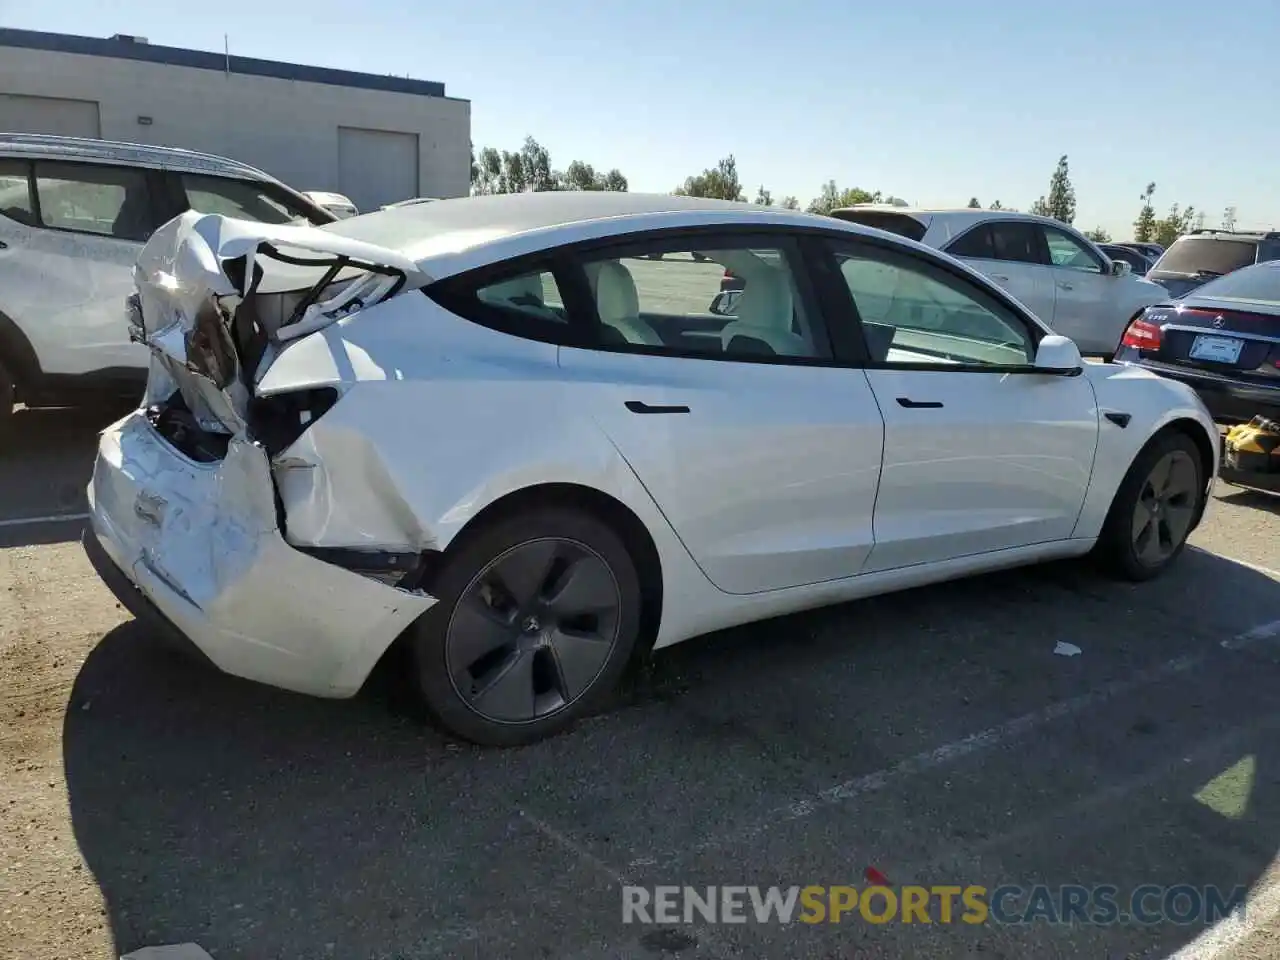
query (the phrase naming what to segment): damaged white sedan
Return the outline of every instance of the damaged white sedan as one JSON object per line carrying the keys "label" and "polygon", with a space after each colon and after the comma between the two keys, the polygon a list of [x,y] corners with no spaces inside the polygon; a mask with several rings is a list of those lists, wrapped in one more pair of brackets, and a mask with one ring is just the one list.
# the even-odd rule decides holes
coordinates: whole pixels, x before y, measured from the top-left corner
{"label": "damaged white sedan", "polygon": [[[974,573],[1093,551],[1130,579],[1154,577],[1176,557],[1203,514],[1218,457],[1218,432],[1192,390],[1131,367],[1089,363],[1008,295],[957,261],[904,239],[839,221],[771,208],[661,196],[555,193],[446,200],[397,208],[320,227],[268,226],[190,212],[157,231],[138,261],[133,333],[153,353],[142,407],[104,431],[89,493],[92,521],[84,542],[97,570],[131,609],[176,629],[223,671],[312,695],[349,697],[388,653],[405,648],[425,705],[448,731],[484,744],[520,744],[549,734],[602,703],[636,652],[758,618]],[[708,311],[727,276],[739,292],[729,316]]]}

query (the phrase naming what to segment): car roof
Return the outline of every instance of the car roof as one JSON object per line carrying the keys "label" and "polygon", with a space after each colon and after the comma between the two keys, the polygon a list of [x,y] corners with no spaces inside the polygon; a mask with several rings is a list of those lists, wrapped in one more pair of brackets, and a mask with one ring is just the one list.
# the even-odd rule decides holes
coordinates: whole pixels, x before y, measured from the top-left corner
{"label": "car roof", "polygon": [[903,207],[891,204],[859,204],[831,211],[834,216],[844,211],[867,211],[879,213],[892,213],[911,217],[928,226],[945,222],[950,226],[952,233],[976,223],[991,220],[1017,220],[1063,226],[1062,222],[1050,217],[1004,209],[967,208],[927,208]]}
{"label": "car roof", "polygon": [[94,139],[5,132],[0,134],[0,157],[105,163],[247,179],[275,183],[280,182],[268,174],[249,165],[223,157],[179,148]]}
{"label": "car roof", "polygon": [[320,229],[392,249],[418,263],[425,272],[439,278],[474,267],[577,241],[626,235],[651,229],[727,225],[779,225],[882,236],[883,232],[823,216],[747,203],[660,194],[596,191],[550,191],[546,192],[478,196],[396,206],[326,225]]}

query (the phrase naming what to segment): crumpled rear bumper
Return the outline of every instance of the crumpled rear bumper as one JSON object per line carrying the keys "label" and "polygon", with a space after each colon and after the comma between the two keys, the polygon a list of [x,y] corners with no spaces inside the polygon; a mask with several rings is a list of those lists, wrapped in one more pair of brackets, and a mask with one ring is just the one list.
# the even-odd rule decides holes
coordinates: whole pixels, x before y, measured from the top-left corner
{"label": "crumpled rear bumper", "polygon": [[134,412],[103,432],[89,492],[92,533],[106,558],[143,595],[146,610],[153,608],[221,669],[235,675],[308,694],[333,697],[354,695],[389,644],[436,601],[431,597],[384,584],[301,553],[286,543],[279,528],[269,461],[263,448],[237,436],[224,459],[210,464],[190,460],[167,443],[141,412]]}

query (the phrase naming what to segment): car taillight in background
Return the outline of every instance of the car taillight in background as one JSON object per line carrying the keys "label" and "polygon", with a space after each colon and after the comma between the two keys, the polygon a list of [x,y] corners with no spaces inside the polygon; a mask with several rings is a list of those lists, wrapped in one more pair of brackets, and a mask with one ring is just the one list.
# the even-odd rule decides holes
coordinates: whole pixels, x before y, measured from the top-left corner
{"label": "car taillight in background", "polygon": [[1125,331],[1121,341],[1121,347],[1129,347],[1152,351],[1160,349],[1162,339],[1162,325],[1169,319],[1170,313],[1167,309],[1148,308],[1142,315],[1133,321]]}

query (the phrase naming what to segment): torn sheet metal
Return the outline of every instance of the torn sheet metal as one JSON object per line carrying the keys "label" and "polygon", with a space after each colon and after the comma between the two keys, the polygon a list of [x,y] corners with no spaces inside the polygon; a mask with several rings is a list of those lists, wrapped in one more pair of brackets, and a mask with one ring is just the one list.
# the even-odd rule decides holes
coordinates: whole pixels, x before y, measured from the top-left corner
{"label": "torn sheet metal", "polygon": [[198,464],[176,454],[154,431],[144,415],[136,412],[104,432],[91,489],[95,531],[106,550],[154,604],[220,668],[230,673],[310,694],[341,697],[353,693],[389,644],[436,601],[425,594],[395,588],[309,557],[286,544],[278,528],[269,461],[262,446],[241,438],[233,438],[223,461]]}
{"label": "torn sheet metal", "polygon": [[[395,251],[304,226],[269,225],[189,211],[160,228],[145,245],[133,272],[138,295],[130,306],[132,338],[150,347],[153,358],[145,404],[163,402],[176,388],[202,428],[236,434],[244,431],[252,386],[267,369],[277,347],[430,280],[412,261]],[[241,357],[236,342],[257,337],[267,340],[263,359]],[[243,370],[244,362],[254,363],[255,370]]]}

